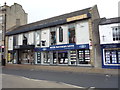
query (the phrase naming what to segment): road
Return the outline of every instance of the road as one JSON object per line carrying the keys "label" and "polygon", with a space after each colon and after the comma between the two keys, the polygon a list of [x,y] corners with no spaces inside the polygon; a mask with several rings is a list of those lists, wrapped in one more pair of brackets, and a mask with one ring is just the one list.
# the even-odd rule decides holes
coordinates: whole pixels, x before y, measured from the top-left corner
{"label": "road", "polygon": [[[40,82],[45,81],[47,81],[51,83],[53,83],[57,86],[58,84],[58,87],[61,87],[63,85],[65,87],[69,87],[67,88],[72,87],[76,88],[78,87],[82,87],[89,88],[87,87],[103,88],[118,88],[118,76],[116,75],[112,75],[96,74],[82,73],[78,72],[80,73],[74,72],[76,73],[72,72],[62,72],[58,71],[42,70],[26,69],[17,69],[3,68],[2,72],[4,76],[4,77],[3,78],[3,82],[8,81],[6,80],[8,79],[4,78],[5,76],[6,78],[8,74],[10,77],[8,80],[13,80],[12,79],[9,79],[14,77],[17,77],[18,76],[33,80],[43,80]],[[3,87],[7,87],[9,86],[5,85],[7,83],[4,83],[3,86]],[[46,87],[47,83],[46,85],[44,84],[45,86],[43,87]],[[61,84],[62,82],[62,85]]]}

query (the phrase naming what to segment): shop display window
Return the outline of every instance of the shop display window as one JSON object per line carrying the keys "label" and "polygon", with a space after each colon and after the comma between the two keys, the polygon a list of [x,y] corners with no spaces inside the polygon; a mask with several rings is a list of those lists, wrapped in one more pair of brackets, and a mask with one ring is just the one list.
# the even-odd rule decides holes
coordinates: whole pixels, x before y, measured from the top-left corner
{"label": "shop display window", "polygon": [[89,64],[90,62],[90,50],[82,49],[84,50],[79,50],[77,51],[78,55],[78,61],[79,59],[78,63],[81,64]]}
{"label": "shop display window", "polygon": [[105,64],[120,64],[120,50],[105,50]]}
{"label": "shop display window", "polygon": [[59,51],[58,54],[58,64],[68,64],[68,55],[67,51]]}

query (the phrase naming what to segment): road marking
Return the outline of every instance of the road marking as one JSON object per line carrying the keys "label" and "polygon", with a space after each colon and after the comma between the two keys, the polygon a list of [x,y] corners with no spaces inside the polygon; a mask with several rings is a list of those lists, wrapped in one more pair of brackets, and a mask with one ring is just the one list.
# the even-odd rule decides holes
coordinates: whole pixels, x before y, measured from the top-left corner
{"label": "road marking", "polygon": [[44,80],[30,79],[32,78],[21,77],[28,80],[38,81],[51,82],[61,84],[69,86],[76,88],[84,88],[86,87],[82,87],[78,86],[65,83],[61,82],[50,81]]}
{"label": "road marking", "polygon": [[82,87],[78,86],[65,83],[61,82],[59,82],[59,83],[69,86],[76,88],[84,88],[86,87]]}

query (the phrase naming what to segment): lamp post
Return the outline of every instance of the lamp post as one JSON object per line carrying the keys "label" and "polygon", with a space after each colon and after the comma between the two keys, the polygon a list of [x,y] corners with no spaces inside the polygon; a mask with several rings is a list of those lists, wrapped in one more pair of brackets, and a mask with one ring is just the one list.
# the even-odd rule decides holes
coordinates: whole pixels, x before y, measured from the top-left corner
{"label": "lamp post", "polygon": [[6,53],[6,46],[5,48],[6,44],[5,46],[6,42],[5,38],[6,40],[6,34],[5,36],[6,32],[6,2],[3,8],[2,7],[2,12],[4,16],[2,17],[4,17],[3,24],[4,25],[2,31],[3,29],[3,40],[2,38],[3,42],[3,46],[2,50],[3,48],[2,55],[2,66],[5,66],[6,62],[5,55],[6,55],[5,51]]}

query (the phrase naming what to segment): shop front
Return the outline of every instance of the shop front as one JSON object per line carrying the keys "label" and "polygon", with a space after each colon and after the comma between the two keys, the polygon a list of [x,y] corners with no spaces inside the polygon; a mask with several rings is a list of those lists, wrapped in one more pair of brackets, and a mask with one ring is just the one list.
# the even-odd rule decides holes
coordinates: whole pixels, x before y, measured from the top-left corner
{"label": "shop front", "polygon": [[90,55],[89,44],[83,44],[79,45],[73,44],[64,44],[62,45],[51,45],[50,47],[40,48],[35,48],[36,55],[37,57],[36,56],[36,61],[38,61],[38,57],[39,58],[37,54],[38,52],[42,53],[40,54],[41,56],[40,58],[41,64],[46,65],[74,65],[78,66],[76,65],[87,64],[85,65],[90,64]]}
{"label": "shop front", "polygon": [[33,52],[34,48],[34,45],[17,45],[19,46],[15,46],[14,49],[14,62],[15,60],[17,64],[33,64],[34,62],[34,50]]}
{"label": "shop front", "polygon": [[101,44],[102,50],[102,67],[105,68],[116,68],[116,69],[120,68],[120,44],[103,44],[102,46]]}

